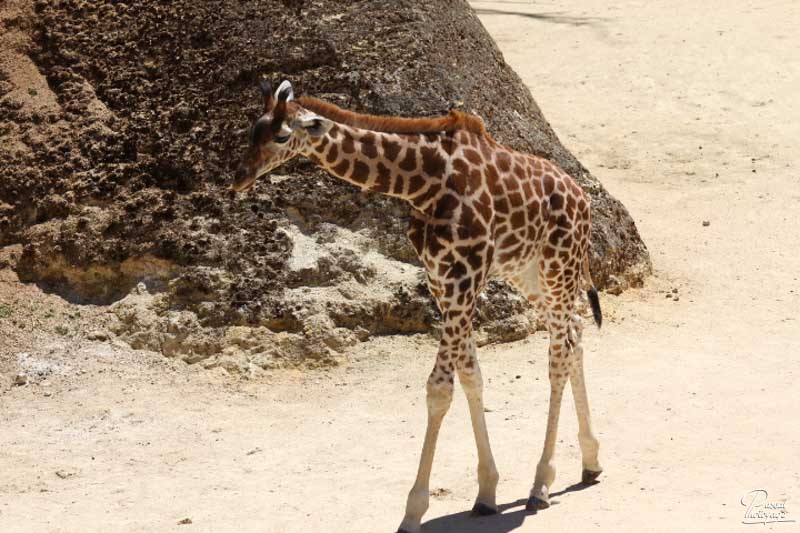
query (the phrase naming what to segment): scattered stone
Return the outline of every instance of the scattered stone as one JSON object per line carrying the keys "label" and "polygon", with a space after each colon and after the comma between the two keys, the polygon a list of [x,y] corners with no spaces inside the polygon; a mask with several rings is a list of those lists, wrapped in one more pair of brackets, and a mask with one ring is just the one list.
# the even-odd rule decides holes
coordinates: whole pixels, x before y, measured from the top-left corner
{"label": "scattered stone", "polygon": [[14,379],[13,384],[17,386],[22,386],[28,383],[28,379],[27,375],[23,372],[21,372],[16,375]]}
{"label": "scattered stone", "polygon": [[191,519],[187,517],[177,522],[177,525],[188,525],[193,523]]}
{"label": "scattered stone", "polygon": [[614,275],[610,275],[607,280],[605,291],[610,294],[615,295],[619,295],[623,292],[624,288],[624,284],[618,277]]}
{"label": "scattered stone", "polygon": [[354,333],[357,339],[362,342],[367,340],[370,336],[370,331],[362,327],[359,326],[355,328]]}
{"label": "scattered stone", "polygon": [[673,294],[677,294],[678,293],[678,289],[677,288],[673,288],[672,291]]}
{"label": "scattered stone", "polygon": [[703,226],[706,227],[710,226],[710,221],[706,220],[705,219],[702,223]]}
{"label": "scattered stone", "polygon": [[101,341],[105,341],[109,340],[109,336],[107,332],[100,330],[91,330],[86,336],[87,340]]}
{"label": "scattered stone", "polygon": [[452,491],[448,489],[444,488],[435,488],[430,491],[430,495],[435,498],[443,498],[451,495]]}
{"label": "scattered stone", "polygon": [[62,479],[67,479],[75,476],[77,472],[61,469],[55,472],[56,476],[57,476]]}
{"label": "scattered stone", "polygon": [[50,376],[54,374],[64,374],[66,370],[65,365],[59,361],[44,357],[36,357],[27,352],[17,353],[17,361],[19,370],[18,373],[24,375],[28,383],[41,383]]}

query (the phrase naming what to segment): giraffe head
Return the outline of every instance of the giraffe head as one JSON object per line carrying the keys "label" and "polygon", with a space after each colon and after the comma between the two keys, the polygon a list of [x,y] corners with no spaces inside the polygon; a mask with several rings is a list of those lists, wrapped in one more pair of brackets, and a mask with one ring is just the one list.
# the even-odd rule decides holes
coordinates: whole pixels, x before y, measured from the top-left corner
{"label": "giraffe head", "polygon": [[232,191],[239,192],[247,190],[253,186],[257,178],[267,173],[287,161],[304,152],[309,141],[326,133],[334,125],[331,121],[304,108],[294,101],[292,86],[288,81],[283,81],[274,93],[269,82],[263,79],[259,84],[264,107],[263,112],[250,129],[249,145],[239,165],[232,187]]}

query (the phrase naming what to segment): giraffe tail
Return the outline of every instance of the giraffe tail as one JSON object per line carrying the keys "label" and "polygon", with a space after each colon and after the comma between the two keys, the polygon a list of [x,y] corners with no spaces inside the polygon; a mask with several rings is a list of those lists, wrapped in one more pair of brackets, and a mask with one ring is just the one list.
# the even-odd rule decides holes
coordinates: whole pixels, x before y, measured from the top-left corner
{"label": "giraffe tail", "polygon": [[586,292],[589,301],[593,316],[598,328],[601,328],[602,324],[602,313],[599,300],[599,296],[596,287],[595,287],[591,278],[589,267],[588,254],[583,261],[583,277],[587,287]]}
{"label": "giraffe tail", "polygon": [[587,292],[587,296],[589,300],[595,322],[599,329],[602,325],[602,314],[597,290],[593,285]]}

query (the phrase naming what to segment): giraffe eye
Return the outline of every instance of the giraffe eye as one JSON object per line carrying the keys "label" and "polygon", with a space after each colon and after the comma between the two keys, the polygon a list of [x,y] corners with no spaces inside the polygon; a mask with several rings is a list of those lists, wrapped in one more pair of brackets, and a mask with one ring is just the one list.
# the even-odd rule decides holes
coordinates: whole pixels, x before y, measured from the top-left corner
{"label": "giraffe eye", "polygon": [[288,135],[284,136],[277,136],[274,138],[274,142],[280,144],[286,143],[289,139],[290,137],[291,136]]}

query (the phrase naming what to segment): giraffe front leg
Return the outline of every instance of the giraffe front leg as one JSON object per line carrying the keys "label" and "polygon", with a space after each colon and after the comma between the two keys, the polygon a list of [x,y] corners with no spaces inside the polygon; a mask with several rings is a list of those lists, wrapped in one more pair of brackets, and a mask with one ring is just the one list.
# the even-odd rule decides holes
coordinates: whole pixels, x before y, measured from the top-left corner
{"label": "giraffe front leg", "polygon": [[428,380],[426,401],[428,414],[427,426],[416,480],[408,496],[405,514],[397,533],[417,533],[420,529],[421,520],[429,505],[429,483],[434,454],[439,431],[444,417],[448,410],[452,399],[453,387],[453,377],[452,370],[448,371],[452,363],[448,360],[442,364],[444,358],[441,349],[436,365]]}
{"label": "giraffe front leg", "polygon": [[467,397],[478,454],[478,474],[479,490],[473,510],[473,514],[483,516],[497,513],[496,492],[499,477],[492,453],[485,419],[483,403],[483,382],[475,348],[474,340],[470,337],[467,348],[466,361],[460,361],[458,366],[459,380]]}

